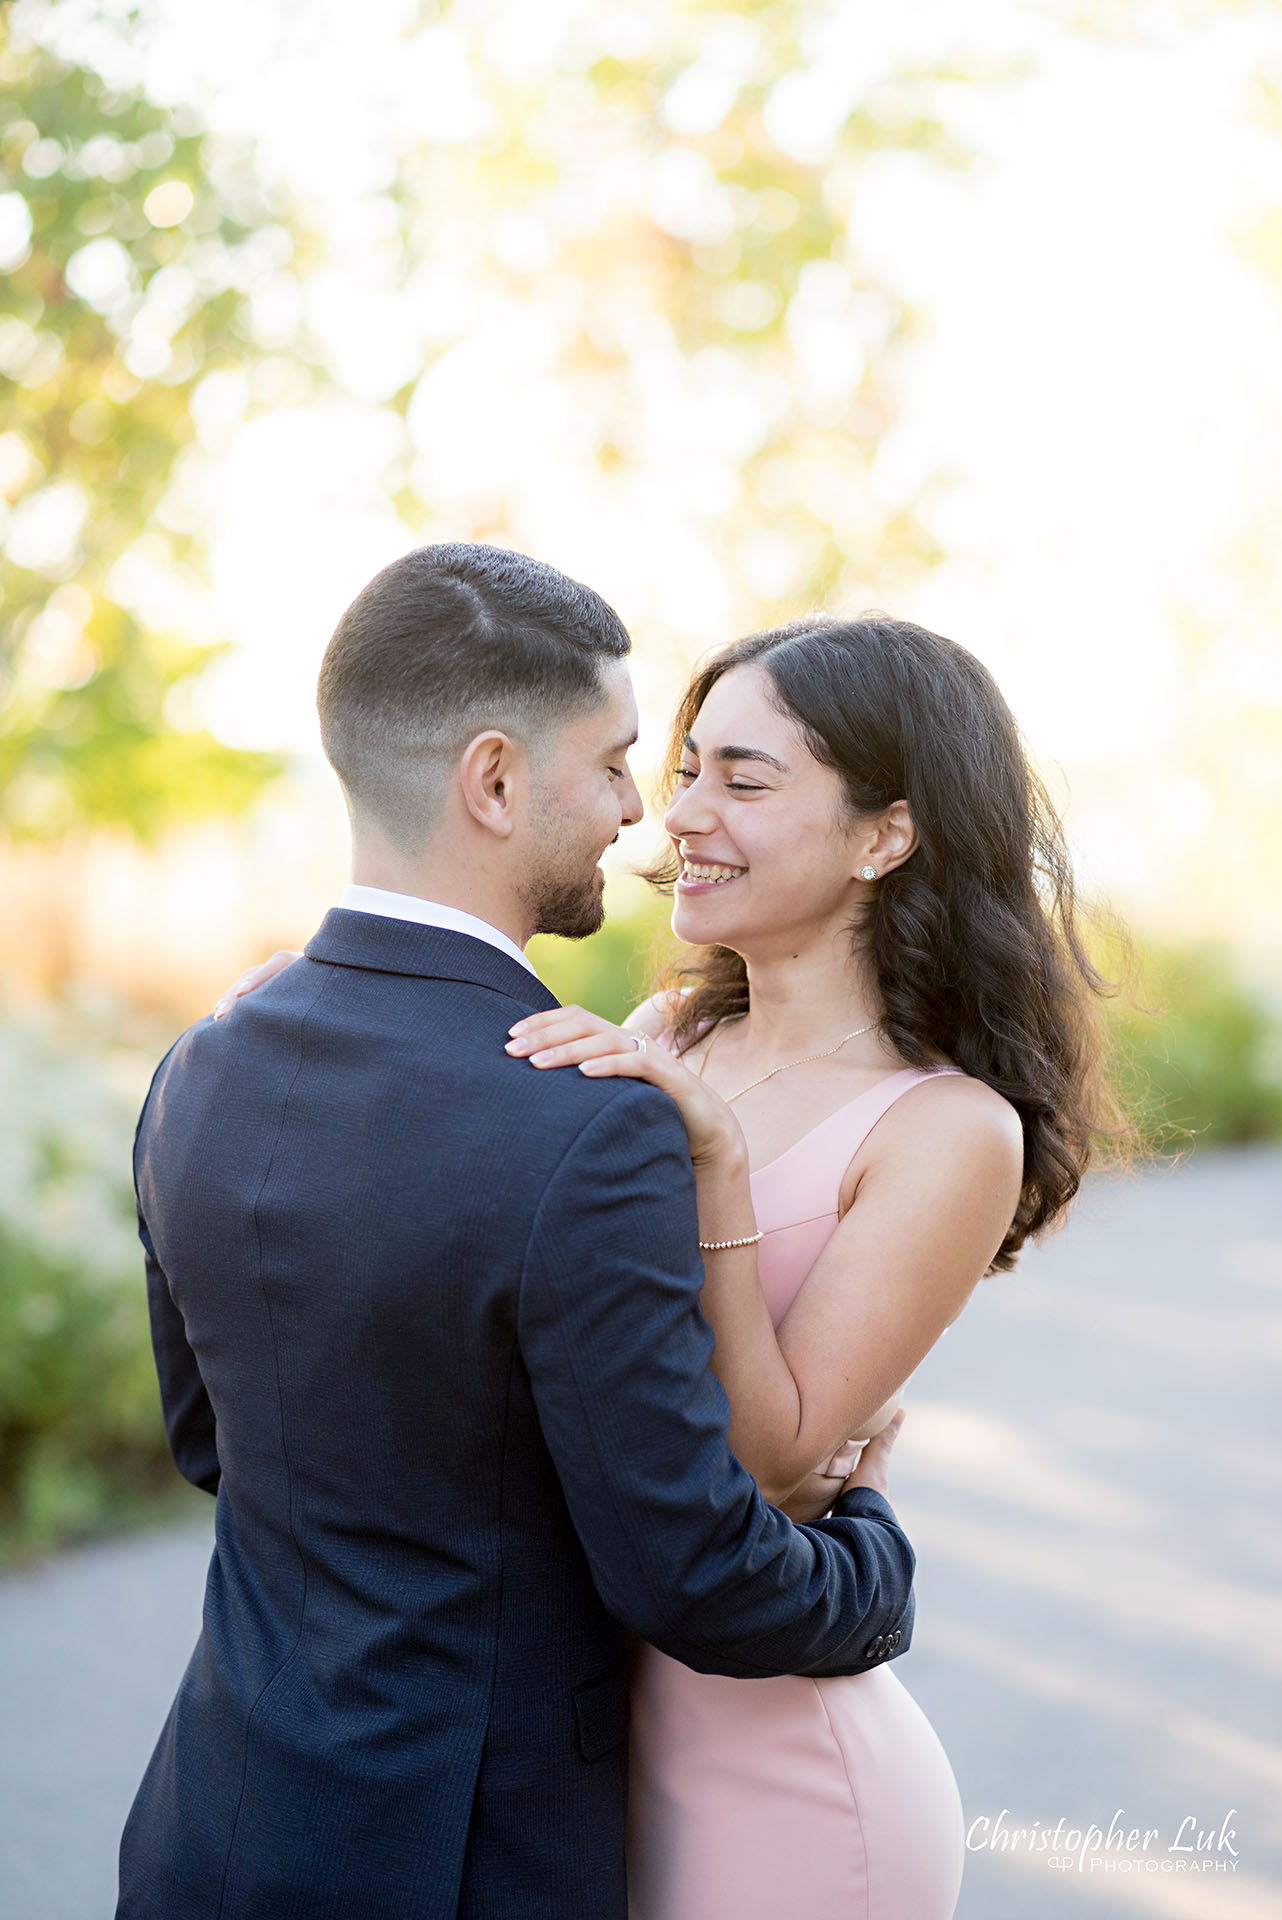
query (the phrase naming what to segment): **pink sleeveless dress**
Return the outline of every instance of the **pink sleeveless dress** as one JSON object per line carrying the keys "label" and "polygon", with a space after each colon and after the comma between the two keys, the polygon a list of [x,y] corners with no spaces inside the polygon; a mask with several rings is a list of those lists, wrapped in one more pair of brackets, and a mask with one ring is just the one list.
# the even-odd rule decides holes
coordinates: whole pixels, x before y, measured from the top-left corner
{"label": "pink sleeveless dress", "polygon": [[[930,1723],[889,1666],[842,1678],[779,1677],[748,1681],[696,1672],[638,1642],[632,1689],[628,1861],[630,1920],[921,1920],[952,1920],[964,1862],[963,1811],[951,1766]],[[777,1326],[836,1225],[841,1182],[858,1147],[896,1098],[931,1074],[905,1069],[868,1089],[751,1177],[757,1221],[765,1236],[758,1248],[761,1284]]]}

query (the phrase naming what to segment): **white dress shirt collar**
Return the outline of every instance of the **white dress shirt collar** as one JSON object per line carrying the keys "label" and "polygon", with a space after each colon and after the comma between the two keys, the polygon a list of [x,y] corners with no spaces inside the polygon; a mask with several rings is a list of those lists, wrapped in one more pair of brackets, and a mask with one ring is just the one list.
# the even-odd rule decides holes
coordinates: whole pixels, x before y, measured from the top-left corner
{"label": "white dress shirt collar", "polygon": [[352,883],[344,888],[339,904],[342,910],[373,914],[466,934],[485,942],[514,959],[537,977],[535,970],[522,949],[503,932],[486,921],[463,910],[399,892]]}

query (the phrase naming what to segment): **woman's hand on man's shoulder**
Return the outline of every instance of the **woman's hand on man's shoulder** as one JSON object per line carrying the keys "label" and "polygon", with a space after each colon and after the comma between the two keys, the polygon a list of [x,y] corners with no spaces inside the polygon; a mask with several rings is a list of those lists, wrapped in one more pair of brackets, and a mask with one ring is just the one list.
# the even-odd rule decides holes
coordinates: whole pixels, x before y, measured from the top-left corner
{"label": "woman's hand on man's shoulder", "polygon": [[225,1018],[237,1001],[264,985],[278,973],[295,961],[304,957],[302,953],[294,950],[277,950],[268,960],[246,970],[218,1000],[213,1010],[214,1020]]}

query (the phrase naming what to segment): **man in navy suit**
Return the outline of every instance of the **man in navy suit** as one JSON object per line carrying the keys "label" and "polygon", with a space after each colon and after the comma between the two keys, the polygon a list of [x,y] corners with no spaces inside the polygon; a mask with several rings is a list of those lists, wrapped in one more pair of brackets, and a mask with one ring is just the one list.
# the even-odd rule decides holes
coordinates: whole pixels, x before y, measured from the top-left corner
{"label": "man in navy suit", "polygon": [[138,1128],[135,1181],[168,1439],[181,1472],[218,1498],[202,1632],[132,1809],[122,1842],[119,1920],[623,1920],[628,1627],[695,1669],[735,1676],[859,1673],[910,1644],[913,1554],[884,1495],[865,1485],[839,1496],[830,1517],[800,1528],[766,1502],[728,1448],[726,1397],[710,1368],[693,1178],[682,1121],[665,1094],[639,1080],[541,1073],[503,1050],[513,1021],[555,1005],[521,950],[536,930],[582,938],[601,923],[601,851],[643,811],[625,759],[637,731],[625,629],[599,597],[546,566],[480,545],[414,551],[379,575],[344,614],[319,682],[323,739],[353,814],[356,881],[297,962],[219,1021],[199,1022],[159,1068]]}

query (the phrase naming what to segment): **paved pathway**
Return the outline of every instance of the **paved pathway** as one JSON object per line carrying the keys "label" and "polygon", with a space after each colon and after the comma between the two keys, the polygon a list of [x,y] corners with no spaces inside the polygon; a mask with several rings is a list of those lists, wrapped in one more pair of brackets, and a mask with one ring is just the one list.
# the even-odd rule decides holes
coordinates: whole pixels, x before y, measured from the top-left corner
{"label": "paved pathway", "polygon": [[[1012,1276],[989,1280],[916,1377],[895,1463],[895,1503],[919,1550],[916,1645],[896,1669],[933,1719],[956,1769],[974,1842],[957,1920],[1275,1920],[1282,1911],[1282,1413],[1282,1153],[1263,1148],[1195,1159],[1170,1171],[1093,1184],[1069,1230]],[[201,1523],[64,1556],[0,1584],[0,1913],[4,1920],[109,1920],[118,1830],[196,1633],[209,1528]],[[1067,1833],[1056,1854],[981,1844],[1018,1830],[1109,1828],[1119,1808],[1124,1828],[1156,1833],[1149,1846],[1084,1854]],[[1236,1852],[1170,1853],[1171,1842],[1218,1835],[1227,1815]]]}

